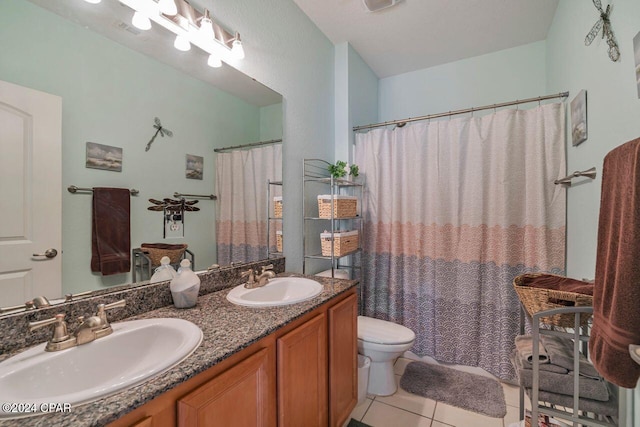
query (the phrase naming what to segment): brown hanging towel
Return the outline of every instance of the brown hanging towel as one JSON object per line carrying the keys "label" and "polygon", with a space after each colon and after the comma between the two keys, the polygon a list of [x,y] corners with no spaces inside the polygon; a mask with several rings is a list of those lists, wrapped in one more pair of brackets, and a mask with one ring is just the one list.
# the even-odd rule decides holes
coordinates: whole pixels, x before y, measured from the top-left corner
{"label": "brown hanging towel", "polygon": [[606,380],[625,388],[634,388],[640,375],[640,366],[631,359],[628,348],[629,344],[640,344],[640,179],[640,137],[614,149],[604,158],[601,199],[599,218],[596,269],[593,300],[594,314],[593,326],[589,344],[589,349],[594,366]]}
{"label": "brown hanging towel", "polygon": [[130,228],[130,190],[118,188],[93,188],[92,234],[92,247],[91,270],[95,272],[100,272],[103,276],[129,272],[131,267]]}

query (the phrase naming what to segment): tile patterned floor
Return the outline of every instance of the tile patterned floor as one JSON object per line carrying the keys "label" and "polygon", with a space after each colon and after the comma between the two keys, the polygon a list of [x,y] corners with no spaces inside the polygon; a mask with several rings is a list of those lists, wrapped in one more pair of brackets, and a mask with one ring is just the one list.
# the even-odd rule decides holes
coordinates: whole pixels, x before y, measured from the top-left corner
{"label": "tile patterned floor", "polygon": [[[510,423],[518,422],[519,388],[502,382],[507,406],[507,414],[503,419],[493,418],[411,394],[399,388],[394,395],[385,397],[375,396],[368,396],[364,403],[356,407],[350,417],[374,427],[509,427]],[[398,383],[407,364],[412,360],[405,357],[397,359],[394,369]]]}

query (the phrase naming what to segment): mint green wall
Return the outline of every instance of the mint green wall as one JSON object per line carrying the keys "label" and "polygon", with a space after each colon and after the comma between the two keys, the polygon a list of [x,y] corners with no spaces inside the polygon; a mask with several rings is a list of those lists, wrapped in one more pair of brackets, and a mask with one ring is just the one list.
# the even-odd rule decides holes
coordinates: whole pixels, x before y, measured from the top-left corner
{"label": "mint green wall", "polygon": [[407,118],[532,97],[546,94],[545,67],[545,43],[542,41],[425,69],[380,79],[379,96],[379,121],[386,121]]}
{"label": "mint green wall", "polygon": [[588,139],[576,148],[568,144],[567,153],[568,171],[583,170],[595,166],[598,173],[596,180],[583,185],[575,186],[568,190],[567,253],[567,271],[570,276],[593,278],[595,271],[597,224],[600,200],[602,161],[605,155],[616,146],[640,136],[640,102],[635,81],[635,67],[632,38],[640,31],[640,2],[633,0],[615,0],[611,18],[613,28],[620,47],[621,59],[619,63],[614,63],[607,57],[607,44],[598,36],[591,46],[584,46],[584,37],[598,17],[592,3],[575,0],[562,0],[559,4],[547,41],[547,79],[549,91],[570,90],[569,102],[581,89],[587,90]]}
{"label": "mint green wall", "polygon": [[[213,147],[232,145],[258,140],[260,133],[260,109],[200,81],[184,75],[172,68],[122,46],[23,0],[1,0],[0,8],[0,79],[61,96],[63,105],[63,188],[73,184],[81,187],[108,186],[136,188],[142,192],[131,200],[132,247],[137,247],[141,242],[162,242],[162,213],[147,210],[148,198],[160,199],[171,196],[174,192],[208,194],[213,193]],[[91,252],[90,243],[91,195],[71,194],[64,190],[63,195],[63,291],[74,292],[130,281],[129,275],[103,277],[90,274],[89,263]],[[186,214],[185,239],[166,242],[187,242],[196,255],[196,267],[203,268],[215,258],[214,202],[200,201],[201,212]],[[85,145],[87,141],[124,148],[123,172],[119,173],[85,168]],[[185,154],[192,154],[204,157],[204,180],[185,179]],[[148,153],[143,150],[156,129],[152,127],[155,115],[174,133],[173,139],[157,137]]]}
{"label": "mint green wall", "polygon": [[[567,90],[571,92],[570,101],[581,88],[587,90],[588,139],[577,147],[567,146],[568,171],[582,170],[595,166],[598,174],[595,181],[575,186],[568,190],[567,229],[567,272],[568,276],[593,278],[595,271],[597,232],[601,185],[602,162],[605,155],[616,146],[640,136],[640,105],[635,78],[635,68],[633,40],[640,30],[640,3],[636,0],[614,0],[611,17],[612,27],[620,48],[621,60],[616,64],[607,57],[607,44],[598,36],[590,47],[584,45],[584,38],[598,16],[592,2],[577,0],[561,0],[547,39],[547,81],[549,91]],[[635,405],[628,405],[626,425],[640,426],[640,388],[635,391]],[[624,403],[631,399],[630,392],[621,399]]]}
{"label": "mint green wall", "polygon": [[260,141],[266,141],[276,139],[282,139],[283,133],[283,107],[282,103],[278,103],[269,106],[261,107],[259,111],[260,115],[259,119],[260,121],[260,135],[259,137]]}
{"label": "mint green wall", "polygon": [[331,159],[334,154],[334,46],[298,7],[292,0],[199,0],[198,5],[207,5],[224,25],[241,33],[246,56],[237,66],[239,70],[263,83],[283,96],[284,125],[283,130],[283,216],[284,253],[287,271],[302,272],[302,162],[304,158],[318,158]]}
{"label": "mint green wall", "polygon": [[354,139],[353,126],[377,122],[378,88],[379,80],[376,75],[351,45],[345,42],[336,46],[335,67],[336,79],[335,100],[336,132],[335,160],[352,160],[352,146]]}
{"label": "mint green wall", "polygon": [[[378,90],[379,80],[377,76],[355,50],[349,44],[348,55],[349,77],[349,121],[348,126],[351,136],[349,143],[352,145],[355,139],[355,135],[352,130],[354,126],[364,125],[378,122]],[[352,149],[348,150],[352,155]]]}
{"label": "mint green wall", "polygon": [[335,46],[335,61],[334,65],[335,81],[335,149],[334,158],[325,160],[345,160],[349,159],[349,142],[352,137],[352,132],[349,127],[350,119],[349,96],[349,79],[350,75],[349,62],[349,50],[351,49],[348,43],[344,42]]}

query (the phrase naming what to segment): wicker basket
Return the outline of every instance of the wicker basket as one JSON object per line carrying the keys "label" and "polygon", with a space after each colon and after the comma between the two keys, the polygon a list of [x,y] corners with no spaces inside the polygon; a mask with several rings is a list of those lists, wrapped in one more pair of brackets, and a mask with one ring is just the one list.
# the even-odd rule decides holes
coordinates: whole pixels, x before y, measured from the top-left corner
{"label": "wicker basket", "polygon": [[170,264],[175,264],[181,260],[188,245],[186,244],[172,244],[156,243],[152,244],[146,243],[141,244],[141,249],[150,259],[153,266],[160,265],[161,258],[164,256],[170,257]]}
{"label": "wicker basket", "polygon": [[277,218],[282,218],[282,211],[283,207],[282,196],[277,196],[273,198],[274,206],[274,217]]}
{"label": "wicker basket", "polygon": [[[593,302],[593,296],[578,293],[532,287],[525,284],[525,279],[546,275],[554,276],[554,275],[538,273],[530,273],[517,276],[513,282],[514,287],[522,304],[531,316],[536,313],[541,311],[570,306],[592,306]],[[569,313],[567,314],[558,314],[541,318],[542,323],[563,327],[573,328],[575,324],[575,314]],[[586,325],[592,314],[582,313],[580,322],[582,326]],[[554,302],[559,300],[566,301],[570,304],[561,304]]]}
{"label": "wicker basket", "polygon": [[[333,218],[352,218],[357,216],[357,197],[351,196],[345,196],[333,195],[334,202],[333,205]],[[331,195],[317,195],[319,213],[319,217],[326,219],[331,218],[331,208],[332,204]]]}
{"label": "wicker basket", "polygon": [[331,241],[334,240],[334,256],[339,257],[355,251],[359,248],[359,234],[357,230],[353,231],[341,232],[332,233],[328,232],[321,233],[321,238],[322,256],[331,256]]}
{"label": "wicker basket", "polygon": [[276,246],[277,252],[282,253],[283,251],[283,238],[282,231],[276,231]]}

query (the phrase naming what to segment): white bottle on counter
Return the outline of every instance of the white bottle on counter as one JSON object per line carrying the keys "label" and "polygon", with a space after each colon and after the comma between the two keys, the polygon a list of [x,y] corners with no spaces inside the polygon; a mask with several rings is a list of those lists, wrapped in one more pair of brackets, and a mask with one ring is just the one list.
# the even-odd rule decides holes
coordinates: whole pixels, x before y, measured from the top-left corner
{"label": "white bottle on counter", "polygon": [[173,267],[170,264],[170,258],[164,255],[161,259],[161,265],[155,269],[154,273],[150,279],[150,283],[156,283],[164,281],[171,281],[177,274]]}
{"label": "white bottle on counter", "polygon": [[180,264],[180,267],[176,276],[171,280],[170,287],[175,307],[178,308],[189,308],[196,305],[200,284],[200,279],[191,269],[191,262],[187,259],[183,259]]}

